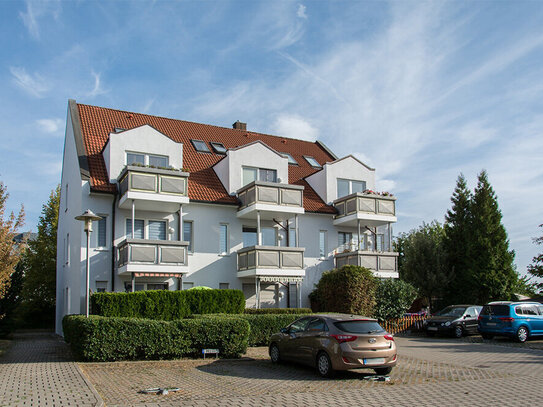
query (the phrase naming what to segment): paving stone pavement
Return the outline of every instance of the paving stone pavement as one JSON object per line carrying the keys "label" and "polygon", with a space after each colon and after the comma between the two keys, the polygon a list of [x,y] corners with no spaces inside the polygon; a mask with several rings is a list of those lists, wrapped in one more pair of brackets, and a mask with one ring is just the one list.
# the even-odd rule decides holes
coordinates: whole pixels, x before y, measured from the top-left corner
{"label": "paving stone pavement", "polygon": [[68,346],[60,339],[51,333],[32,333],[17,334],[11,347],[0,359],[0,406],[94,406],[104,404],[92,386],[87,382],[79,368],[71,359]]}
{"label": "paving stone pavement", "polygon": [[[108,405],[163,406],[288,406],[309,405],[322,406],[354,404],[364,406],[382,405],[405,406],[433,406],[440,404],[447,406],[488,406],[543,405],[543,351],[509,348],[495,345],[443,339],[411,338],[396,338],[401,353],[398,365],[392,372],[390,382],[376,382],[365,379],[374,375],[370,370],[343,372],[333,379],[320,379],[312,369],[290,364],[272,366],[267,357],[265,348],[251,349],[248,355],[256,359],[252,361],[186,361],[84,363],[82,367]],[[157,387],[180,387],[182,391],[163,396],[137,394],[138,389]]]}

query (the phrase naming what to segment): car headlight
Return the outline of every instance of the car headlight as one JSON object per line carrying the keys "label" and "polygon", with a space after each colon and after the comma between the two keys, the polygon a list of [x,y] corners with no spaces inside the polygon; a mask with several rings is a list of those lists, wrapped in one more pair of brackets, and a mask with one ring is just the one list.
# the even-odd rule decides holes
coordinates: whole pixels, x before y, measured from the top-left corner
{"label": "car headlight", "polygon": [[452,322],[449,321],[445,322],[444,326],[445,325],[447,327],[451,325],[451,323]]}

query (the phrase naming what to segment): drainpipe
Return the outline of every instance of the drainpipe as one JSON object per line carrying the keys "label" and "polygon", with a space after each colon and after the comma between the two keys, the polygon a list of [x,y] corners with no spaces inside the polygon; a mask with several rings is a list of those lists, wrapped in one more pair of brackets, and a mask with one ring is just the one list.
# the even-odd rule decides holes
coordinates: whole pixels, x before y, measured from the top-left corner
{"label": "drainpipe", "polygon": [[113,199],[112,210],[111,243],[112,248],[111,261],[111,292],[115,292],[115,266],[117,254],[116,247],[114,243],[115,239],[115,223],[116,207],[117,195],[115,194]]}

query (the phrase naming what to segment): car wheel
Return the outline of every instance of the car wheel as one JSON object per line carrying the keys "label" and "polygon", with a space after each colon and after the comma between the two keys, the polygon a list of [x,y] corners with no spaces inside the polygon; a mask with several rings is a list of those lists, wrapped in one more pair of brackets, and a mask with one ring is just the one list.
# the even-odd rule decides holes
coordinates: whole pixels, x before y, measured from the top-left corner
{"label": "car wheel", "polygon": [[377,375],[387,375],[392,371],[392,367],[386,367],[384,368],[375,368],[374,370]]}
{"label": "car wheel", "polygon": [[464,331],[461,325],[456,325],[454,329],[453,334],[455,338],[461,338],[463,336],[464,332]]}
{"label": "car wheel", "polygon": [[271,344],[269,352],[272,363],[279,363],[281,360],[280,352],[278,346],[274,343],[272,344]]}
{"label": "car wheel", "polygon": [[330,358],[329,357],[326,352],[320,352],[317,357],[317,369],[319,374],[323,377],[331,377],[333,373],[333,370]]}
{"label": "car wheel", "polygon": [[483,339],[489,339],[487,340],[493,339],[494,336],[490,334],[487,334],[483,333],[482,336]]}
{"label": "car wheel", "polygon": [[516,335],[516,340],[521,343],[523,343],[528,339],[529,333],[527,328],[523,326],[522,326],[518,328]]}

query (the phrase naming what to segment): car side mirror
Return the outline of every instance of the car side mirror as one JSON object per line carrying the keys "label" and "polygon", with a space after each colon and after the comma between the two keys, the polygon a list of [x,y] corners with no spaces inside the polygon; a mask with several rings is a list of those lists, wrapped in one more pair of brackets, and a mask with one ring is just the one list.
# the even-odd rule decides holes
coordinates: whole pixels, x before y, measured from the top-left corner
{"label": "car side mirror", "polygon": [[288,329],[286,328],[281,328],[280,331],[280,333],[286,334],[288,333]]}

